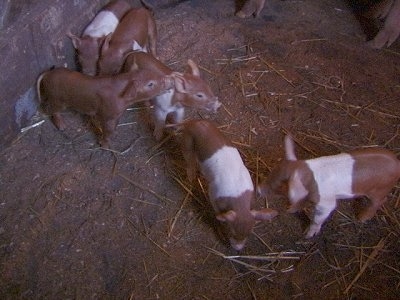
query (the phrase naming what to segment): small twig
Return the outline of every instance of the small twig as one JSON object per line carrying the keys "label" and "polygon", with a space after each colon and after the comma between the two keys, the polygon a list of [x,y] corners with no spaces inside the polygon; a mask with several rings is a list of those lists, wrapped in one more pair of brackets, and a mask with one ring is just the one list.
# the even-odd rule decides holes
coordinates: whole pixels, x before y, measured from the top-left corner
{"label": "small twig", "polygon": [[295,87],[295,86],[292,81],[287,78],[286,77],[286,76],[281,73],[283,72],[281,72],[274,67],[268,62],[262,58],[260,57],[258,57],[258,59],[275,72],[291,85],[294,87]]}
{"label": "small twig", "polygon": [[216,73],[215,73],[204,67],[200,65],[198,65],[199,68],[210,74],[214,76],[216,76]]}
{"label": "small twig", "polygon": [[145,237],[153,244],[164,253],[169,257],[171,257],[171,255],[161,246],[152,239],[150,238],[149,233],[148,233],[145,225],[143,221],[143,225],[145,226],[144,232],[138,230],[131,220],[128,219],[128,222]]}
{"label": "small twig", "polygon": [[370,255],[365,263],[364,263],[359,272],[345,290],[344,293],[347,294],[354,284],[355,284],[365,271],[369,265],[374,259],[378,254],[380,250],[384,247],[385,242],[383,238],[382,238],[374,248],[374,249]]}
{"label": "small twig", "polygon": [[175,225],[188,199],[189,199],[190,193],[187,193],[179,209],[175,215],[172,222],[170,227],[168,231],[168,237],[170,237],[174,228]]}
{"label": "small twig", "polygon": [[131,184],[138,188],[148,192],[164,202],[175,203],[174,201],[164,196],[162,196],[158,194],[152,190],[136,182],[135,182],[124,175],[120,173],[117,175],[129,182]]}
{"label": "small twig", "polygon": [[157,206],[161,208],[163,208],[163,206],[159,204],[153,203],[152,203],[148,201],[141,200],[136,198],[128,197],[128,199],[138,202],[150,205]]}
{"label": "small twig", "polygon": [[172,176],[172,177],[184,190],[198,202],[201,203],[198,201],[200,201],[196,196],[191,190],[191,188],[188,188],[180,179],[173,175]]}
{"label": "small twig", "polygon": [[244,88],[244,84],[242,76],[241,71],[239,71],[239,76],[241,87],[242,96],[244,97],[246,96]]}
{"label": "small twig", "polygon": [[257,233],[253,232],[253,233],[259,241],[269,249],[269,251],[272,251],[272,248],[260,237]]}
{"label": "small twig", "polygon": [[238,142],[234,141],[232,141],[233,144],[244,147],[251,148],[251,145]]}
{"label": "small twig", "polygon": [[228,113],[231,118],[233,118],[233,114],[228,110],[224,104],[222,104],[223,109]]}
{"label": "small twig", "polygon": [[38,122],[26,127],[22,128],[21,128],[20,132],[23,133],[33,128],[37,127],[41,125],[46,121],[44,120],[42,120]]}
{"label": "small twig", "polygon": [[320,39],[311,39],[297,40],[292,42],[291,44],[294,45],[299,43],[310,42],[326,41],[329,39],[322,38]]}
{"label": "small twig", "polygon": [[[321,100],[326,102],[340,106],[345,106],[356,109],[363,109],[370,112],[380,114],[388,117],[400,119],[400,114],[392,114],[385,112],[384,112],[369,108],[369,107],[347,104],[340,102],[330,100],[321,98]],[[370,106],[369,104],[368,106]]]}

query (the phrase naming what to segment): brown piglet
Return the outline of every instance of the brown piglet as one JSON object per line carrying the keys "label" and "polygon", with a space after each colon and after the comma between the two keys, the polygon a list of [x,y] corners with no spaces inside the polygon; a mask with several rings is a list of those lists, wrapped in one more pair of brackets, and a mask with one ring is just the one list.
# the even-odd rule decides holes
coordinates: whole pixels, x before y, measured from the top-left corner
{"label": "brown piglet", "polygon": [[131,50],[149,52],[155,57],[157,56],[156,45],[157,31],[155,21],[150,11],[145,8],[136,8],[128,11],[123,18],[113,34],[106,37],[102,47],[98,66],[100,75],[109,75],[118,73],[123,64],[125,56]]}
{"label": "brown piglet", "polygon": [[160,94],[169,89],[173,86],[173,80],[168,76],[160,76],[148,70],[142,70],[110,76],[102,76],[94,77],[64,68],[58,68],[44,72],[40,75],[37,81],[37,92],[43,111],[47,114],[51,115],[53,122],[58,129],[62,130],[66,127],[60,112],[69,108],[86,115],[91,116],[100,124],[100,128],[102,132],[102,136],[99,141],[100,145],[104,147],[109,147],[110,138],[116,127],[119,118],[126,109],[134,103],[147,100]]}
{"label": "brown piglet", "polygon": [[99,58],[101,46],[106,36],[113,33],[117,27],[117,26],[124,15],[131,7],[126,1],[120,0],[114,0],[105,5],[86,28],[80,38],[70,33],[67,34],[71,39],[73,45],[76,50],[81,69],[84,74],[93,75],[97,74],[97,63]]}
{"label": "brown piglet", "polygon": [[151,101],[154,105],[154,111],[153,109],[155,127],[154,132],[154,136],[159,141],[162,137],[167,117],[172,118],[174,123],[180,123],[184,120],[185,107],[189,107],[209,111],[215,113],[221,105],[217,98],[214,94],[209,85],[205,80],[201,78],[199,69],[195,62],[189,59],[188,64],[190,71],[183,73],[175,72],[170,68],[150,54],[142,52],[132,52],[127,55],[122,71],[127,72],[134,70],[144,70],[146,69],[161,75],[170,75],[174,78],[175,86],[165,93],[156,97]]}

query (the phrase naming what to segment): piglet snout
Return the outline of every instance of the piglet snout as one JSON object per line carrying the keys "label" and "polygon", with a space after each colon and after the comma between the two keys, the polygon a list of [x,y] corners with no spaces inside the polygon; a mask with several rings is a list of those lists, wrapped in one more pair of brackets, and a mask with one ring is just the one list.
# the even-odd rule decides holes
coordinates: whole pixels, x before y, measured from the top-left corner
{"label": "piglet snout", "polygon": [[222,104],[222,103],[218,101],[218,97],[214,97],[212,101],[207,105],[206,109],[214,113],[216,113],[218,109]]}
{"label": "piglet snout", "polygon": [[244,247],[247,239],[246,239],[239,241],[233,238],[231,238],[229,239],[231,247],[233,248],[237,251],[241,251]]}

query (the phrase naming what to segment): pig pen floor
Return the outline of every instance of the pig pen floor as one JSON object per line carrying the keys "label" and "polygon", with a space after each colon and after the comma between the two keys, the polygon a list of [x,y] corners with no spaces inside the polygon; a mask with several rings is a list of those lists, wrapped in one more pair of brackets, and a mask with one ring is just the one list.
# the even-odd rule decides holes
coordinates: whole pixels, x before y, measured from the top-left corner
{"label": "pig pen floor", "polygon": [[[286,214],[286,198],[257,199],[258,207],[268,206],[279,210],[280,215],[270,222],[258,223],[241,254],[231,250],[221,236],[205,193],[206,185],[201,176],[192,186],[186,179],[183,159],[173,137],[158,144],[152,137],[149,106],[136,106],[123,115],[110,150],[99,149],[88,122],[77,114],[65,112],[69,127],[65,132],[58,132],[45,116],[38,114],[31,124],[44,120],[43,124],[26,131],[0,154],[0,293],[2,299],[319,299],[398,299],[400,294],[400,184],[393,189],[383,210],[367,224],[358,223],[354,215],[367,200],[341,201],[338,208],[325,224],[320,235],[310,240],[304,240],[303,232],[307,225],[307,216]],[[364,146],[382,146],[400,154],[400,45],[398,40],[390,49],[372,50],[365,43],[366,35],[361,24],[344,1],[268,1],[260,18],[241,19],[234,17],[234,1],[200,1],[192,0],[171,8],[158,10],[155,14],[159,33],[159,57],[176,70],[184,71],[188,57],[195,60],[223,105],[216,115],[189,111],[190,117],[214,119],[223,131],[237,146],[256,183],[264,178],[283,157],[282,140],[286,132],[292,133],[297,142],[297,154],[301,158],[333,154]]]}

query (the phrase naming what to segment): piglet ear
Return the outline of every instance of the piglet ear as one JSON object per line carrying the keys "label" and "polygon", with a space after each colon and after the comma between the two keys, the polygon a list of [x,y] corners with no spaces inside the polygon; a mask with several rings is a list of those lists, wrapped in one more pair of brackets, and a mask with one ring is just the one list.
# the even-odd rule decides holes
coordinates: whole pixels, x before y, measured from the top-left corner
{"label": "piglet ear", "polygon": [[104,44],[105,41],[108,35],[107,36],[103,36],[96,39],[97,41],[97,43],[99,47],[100,50]]}
{"label": "piglet ear", "polygon": [[175,89],[180,93],[187,93],[187,87],[186,89],[187,82],[183,75],[179,73],[175,72],[172,75],[172,76],[174,79]]}
{"label": "piglet ear", "polygon": [[105,37],[101,50],[102,54],[103,53],[109,49],[109,46],[112,35],[112,33],[110,33]]}
{"label": "piglet ear", "polygon": [[193,60],[189,59],[188,60],[188,65],[190,66],[192,75],[198,77],[200,77],[200,72],[198,67],[194,62]]}
{"label": "piglet ear", "polygon": [[79,37],[76,36],[69,32],[68,31],[67,36],[70,38],[75,49],[78,49],[80,46],[80,41],[81,41]]}
{"label": "piglet ear", "polygon": [[222,222],[233,222],[236,218],[237,215],[235,211],[231,210],[228,211],[224,213],[219,214],[216,216],[217,220],[221,221]]}
{"label": "piglet ear", "polygon": [[265,209],[257,210],[251,210],[251,214],[252,214],[255,220],[260,221],[270,220],[272,219],[278,215],[278,212],[275,210],[267,208],[263,208]]}

